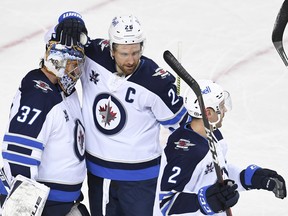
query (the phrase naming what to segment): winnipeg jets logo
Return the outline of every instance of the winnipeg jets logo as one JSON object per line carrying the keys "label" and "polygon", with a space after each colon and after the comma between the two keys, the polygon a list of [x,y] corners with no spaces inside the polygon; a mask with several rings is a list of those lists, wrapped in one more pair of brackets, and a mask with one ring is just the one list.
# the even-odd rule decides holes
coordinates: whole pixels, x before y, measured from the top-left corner
{"label": "winnipeg jets logo", "polygon": [[32,81],[36,83],[34,86],[34,87],[42,90],[43,92],[47,93],[49,89],[50,90],[53,91],[47,83],[43,81],[39,80],[34,80]]}
{"label": "winnipeg jets logo", "polygon": [[76,119],[75,123],[74,136],[74,149],[76,156],[80,159],[78,160],[82,161],[84,160],[85,150],[85,129],[83,125],[79,119]]}
{"label": "winnipeg jets logo", "polygon": [[84,142],[85,138],[84,140],[84,134],[82,130],[81,129],[78,136],[78,140],[77,140],[79,144],[80,149],[83,151],[84,149]]}
{"label": "winnipeg jets logo", "polygon": [[104,123],[104,127],[106,127],[106,125],[110,125],[110,122],[114,120],[116,118],[116,114],[117,113],[113,112],[111,105],[110,107],[111,99],[111,97],[108,98],[108,102],[107,105],[106,103],[104,107],[100,106],[99,113],[102,117],[102,122]]}
{"label": "winnipeg jets logo", "polygon": [[94,82],[94,84],[98,84],[96,83],[100,80],[98,78],[99,74],[92,70],[91,69],[90,79],[88,79],[92,82]]}
{"label": "winnipeg jets logo", "polygon": [[112,135],[117,133],[123,129],[126,123],[127,117],[126,111],[124,107],[120,101],[113,95],[108,93],[102,93],[98,95],[97,95],[94,101],[93,106],[93,117],[95,125],[98,131],[102,132],[104,134],[108,135]]}
{"label": "winnipeg jets logo", "polygon": [[154,74],[152,75],[155,76],[161,76],[162,79],[166,78],[166,76],[170,76],[170,73],[169,72],[164,70],[165,69],[159,68],[157,69],[156,69]]}
{"label": "winnipeg jets logo", "polygon": [[184,139],[180,139],[179,141],[173,143],[176,145],[175,149],[183,149],[185,151],[189,151],[189,147],[191,146],[195,146],[196,145],[192,143],[188,140]]}
{"label": "winnipeg jets logo", "polygon": [[106,46],[107,48],[109,45],[109,41],[104,39],[105,40],[101,40],[99,43],[99,44],[101,47],[102,52]]}

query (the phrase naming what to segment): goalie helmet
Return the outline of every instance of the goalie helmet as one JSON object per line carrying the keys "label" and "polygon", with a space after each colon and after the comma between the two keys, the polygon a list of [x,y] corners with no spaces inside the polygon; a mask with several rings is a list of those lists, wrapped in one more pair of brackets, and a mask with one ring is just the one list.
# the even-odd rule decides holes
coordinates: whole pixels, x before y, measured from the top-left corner
{"label": "goalie helmet", "polygon": [[[219,85],[210,80],[199,80],[197,81],[201,89],[203,100],[206,108],[211,107],[216,113],[220,114],[221,112],[221,108],[220,104],[224,101],[225,110],[231,110],[232,106],[230,97],[228,92],[223,90],[223,88]],[[184,94],[184,105],[190,115],[196,118],[202,118],[201,110],[196,95],[191,88],[187,88]]]}
{"label": "goalie helmet", "polygon": [[71,94],[75,85],[77,81],[80,77],[82,73],[82,68],[84,61],[84,48],[79,45],[74,45],[70,47],[63,45],[58,42],[52,41],[48,41],[47,47],[44,59],[44,64],[49,73],[56,76],[58,80],[58,83],[64,92],[69,95]]}
{"label": "goalie helmet", "polygon": [[141,43],[145,41],[145,38],[143,30],[141,25],[139,21],[136,16],[130,15],[121,15],[123,16],[118,16],[114,17],[110,26],[109,31],[110,48],[112,49],[112,45],[113,43],[120,44],[130,44]]}

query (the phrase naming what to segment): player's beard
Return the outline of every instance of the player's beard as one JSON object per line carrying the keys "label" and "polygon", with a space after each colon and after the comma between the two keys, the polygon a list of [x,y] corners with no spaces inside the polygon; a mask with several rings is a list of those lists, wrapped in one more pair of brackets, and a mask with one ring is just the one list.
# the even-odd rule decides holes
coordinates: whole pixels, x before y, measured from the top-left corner
{"label": "player's beard", "polygon": [[140,60],[137,64],[133,64],[125,65],[126,64],[122,65],[118,65],[117,63],[118,70],[117,71],[121,70],[119,71],[122,71],[118,73],[122,73],[121,72],[125,74],[125,76],[127,76],[135,72],[138,67]]}

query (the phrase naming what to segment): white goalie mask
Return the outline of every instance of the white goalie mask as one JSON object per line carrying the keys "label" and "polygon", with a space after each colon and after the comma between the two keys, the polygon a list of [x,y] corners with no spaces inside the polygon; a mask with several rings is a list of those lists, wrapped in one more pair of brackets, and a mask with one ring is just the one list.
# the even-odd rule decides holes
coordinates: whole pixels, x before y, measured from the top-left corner
{"label": "white goalie mask", "polygon": [[84,48],[79,45],[75,45],[71,47],[66,47],[66,46],[54,41],[49,41],[45,55],[44,60],[44,64],[49,73],[55,75],[58,79],[58,83],[64,92],[69,95],[71,94],[77,81],[80,77],[82,73],[84,61]]}
{"label": "white goalie mask", "polygon": [[[221,109],[225,108],[226,112],[227,111],[232,109],[232,104],[229,92],[223,90],[223,88],[219,85],[210,80],[199,80],[197,81],[201,89],[203,99],[205,107],[207,108],[209,107],[213,109],[216,113],[220,115],[221,111]],[[187,88],[184,94],[184,105],[190,115],[196,118],[202,118],[201,110],[196,95],[191,88]],[[224,100],[224,105],[223,103]]]}
{"label": "white goalie mask", "polygon": [[121,15],[123,16],[118,16],[114,17],[110,26],[109,31],[110,49],[112,49],[112,45],[113,43],[120,44],[130,44],[141,43],[145,41],[145,38],[143,30],[141,25],[139,21],[136,16],[130,15]]}

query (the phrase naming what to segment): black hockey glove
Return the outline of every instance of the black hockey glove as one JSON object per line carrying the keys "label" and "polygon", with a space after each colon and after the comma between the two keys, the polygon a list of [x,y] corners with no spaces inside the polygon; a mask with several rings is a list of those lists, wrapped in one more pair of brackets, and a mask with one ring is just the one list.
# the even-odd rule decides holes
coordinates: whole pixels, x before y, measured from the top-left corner
{"label": "black hockey glove", "polygon": [[262,189],[270,191],[272,191],[278,199],[279,198],[284,199],[287,195],[286,189],[285,182],[284,178],[275,171],[273,170],[267,169],[263,169],[259,167],[256,165],[250,165],[244,170],[240,173],[240,177],[241,183],[245,189],[249,190],[250,189]]}
{"label": "black hockey glove", "polygon": [[56,41],[60,41],[61,44],[64,45],[70,46],[74,44],[75,46],[78,42],[85,46],[88,41],[88,37],[87,35],[88,33],[84,22],[82,19],[81,15],[75,12],[65,12],[60,16],[58,20],[58,24],[55,28],[56,37],[55,38]]}
{"label": "black hockey glove", "polygon": [[223,184],[218,183],[218,182],[212,185],[201,188],[198,192],[198,199],[200,207],[200,210],[203,214],[208,215],[212,215],[216,213],[222,212],[235,205],[237,202],[239,198],[239,193],[236,189],[238,188],[238,185],[233,182],[235,181],[229,180],[225,180]]}

